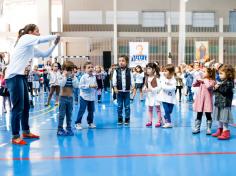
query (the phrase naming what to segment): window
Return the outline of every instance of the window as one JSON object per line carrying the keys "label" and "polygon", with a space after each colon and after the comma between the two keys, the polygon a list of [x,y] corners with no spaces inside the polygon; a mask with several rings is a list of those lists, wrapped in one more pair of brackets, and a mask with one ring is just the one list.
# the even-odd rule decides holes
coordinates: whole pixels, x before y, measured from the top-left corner
{"label": "window", "polygon": [[102,11],[70,11],[69,14],[69,23],[72,24],[102,24]]}
{"label": "window", "polygon": [[[139,12],[137,11],[117,11],[117,23],[119,24],[123,24],[138,25],[139,23]],[[113,24],[113,11],[107,11],[106,14],[106,24]]]}
{"label": "window", "polygon": [[143,27],[164,27],[165,25],[165,12],[143,12],[142,15],[142,23]]}
{"label": "window", "polygon": [[193,27],[214,27],[215,25],[215,13],[213,12],[193,12],[192,19],[193,17]]}

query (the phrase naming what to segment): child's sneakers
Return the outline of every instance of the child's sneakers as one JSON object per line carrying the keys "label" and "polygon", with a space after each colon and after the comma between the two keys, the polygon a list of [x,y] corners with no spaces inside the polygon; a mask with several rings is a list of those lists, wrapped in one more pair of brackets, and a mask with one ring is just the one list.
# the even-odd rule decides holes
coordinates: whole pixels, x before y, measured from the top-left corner
{"label": "child's sneakers", "polygon": [[92,123],[91,122],[88,126],[88,128],[92,129],[96,128],[96,125]]}
{"label": "child's sneakers", "polygon": [[77,123],[79,124],[75,124],[75,129],[78,130],[82,130],[83,128],[81,124],[82,123]]}
{"label": "child's sneakers", "polygon": [[127,118],[126,117],[124,125],[127,126],[131,125],[130,124],[130,120],[131,119]]}
{"label": "child's sneakers", "polygon": [[161,127],[166,128],[172,128],[172,124],[170,123],[166,123]]}
{"label": "child's sneakers", "polygon": [[57,134],[59,136],[67,136],[67,132],[63,129],[58,129]]}
{"label": "child's sneakers", "polygon": [[118,125],[123,125],[123,119],[122,118],[118,118],[117,126]]}
{"label": "child's sneakers", "polygon": [[114,101],[113,99],[113,103],[114,105],[118,105],[116,98]]}
{"label": "child's sneakers", "polygon": [[150,121],[146,123],[146,127],[151,127],[152,126],[152,122]]}
{"label": "child's sneakers", "polygon": [[68,129],[67,132],[66,130],[67,136],[74,136],[74,133],[72,129]]}

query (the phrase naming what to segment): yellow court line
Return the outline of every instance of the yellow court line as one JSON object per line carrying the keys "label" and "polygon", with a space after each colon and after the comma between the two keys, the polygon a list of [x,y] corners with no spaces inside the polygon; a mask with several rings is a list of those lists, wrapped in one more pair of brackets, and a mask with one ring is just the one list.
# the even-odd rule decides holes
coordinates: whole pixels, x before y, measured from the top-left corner
{"label": "yellow court line", "polygon": [[[45,112],[35,116],[33,116],[29,118],[30,120],[33,119],[37,118],[41,116],[49,113],[50,112],[54,111],[57,107],[55,107]],[[3,125],[1,126],[0,127],[0,128],[4,127],[7,125]]]}
{"label": "yellow court line", "polygon": [[33,119],[41,116],[49,113],[50,112],[54,111],[57,107],[55,107],[45,112],[35,116],[30,117],[30,119]]}
{"label": "yellow court line", "polygon": [[36,113],[47,110],[51,108],[51,106],[48,106],[47,108],[39,110],[40,111],[28,112],[30,113],[33,114],[31,113]]}

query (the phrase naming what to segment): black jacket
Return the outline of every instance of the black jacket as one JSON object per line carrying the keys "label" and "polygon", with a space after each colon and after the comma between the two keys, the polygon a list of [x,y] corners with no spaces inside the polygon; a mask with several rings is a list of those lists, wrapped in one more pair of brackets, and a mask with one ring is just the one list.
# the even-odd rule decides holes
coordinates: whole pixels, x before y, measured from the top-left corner
{"label": "black jacket", "polygon": [[231,107],[232,106],[233,94],[234,82],[229,80],[225,81],[220,85],[218,89],[214,90],[215,96],[215,101],[214,105],[217,107],[223,108],[227,107]]}
{"label": "black jacket", "polygon": [[[118,90],[122,90],[122,76],[121,71],[122,73],[121,68],[117,68],[119,69],[116,69],[117,75],[117,88]],[[131,70],[128,68],[126,68],[126,90],[130,90],[131,84]]]}

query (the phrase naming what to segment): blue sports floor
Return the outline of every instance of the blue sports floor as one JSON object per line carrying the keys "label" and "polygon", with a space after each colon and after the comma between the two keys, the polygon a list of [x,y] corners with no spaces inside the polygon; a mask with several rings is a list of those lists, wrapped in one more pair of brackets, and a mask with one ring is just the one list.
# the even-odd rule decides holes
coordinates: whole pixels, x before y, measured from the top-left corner
{"label": "blue sports floor", "polygon": [[[166,129],[146,128],[147,116],[145,105],[136,99],[131,106],[131,123],[130,127],[118,127],[116,124],[117,120],[116,110],[116,106],[111,102],[109,93],[103,95],[103,104],[96,104],[95,121],[97,129],[91,130],[87,130],[86,119],[85,117],[82,125],[86,128],[81,131],[76,132],[75,137],[57,137],[56,133],[57,129],[57,120],[58,110],[55,106],[47,107],[43,107],[47,97],[43,95],[40,97],[35,98],[35,108],[30,110],[30,117],[31,131],[40,134],[41,140],[30,141],[29,145],[23,147],[15,146],[10,143],[11,133],[9,127],[9,113],[0,117],[0,176],[26,176],[30,175],[37,176],[60,176],[64,175],[69,176],[75,175],[86,176],[94,175],[99,176],[173,176],[216,176],[220,175],[225,176],[235,176],[236,156],[236,128],[231,126],[232,138],[228,141],[219,141],[216,139],[205,135],[205,124],[203,124],[201,135],[192,136],[191,130],[195,115],[192,111],[192,105],[184,103],[178,104],[175,108],[172,116],[174,127],[173,129]],[[78,106],[74,106],[73,121],[75,120],[78,110]],[[236,117],[236,110],[234,106],[233,111],[234,116]],[[212,128],[216,129],[216,123]]]}

